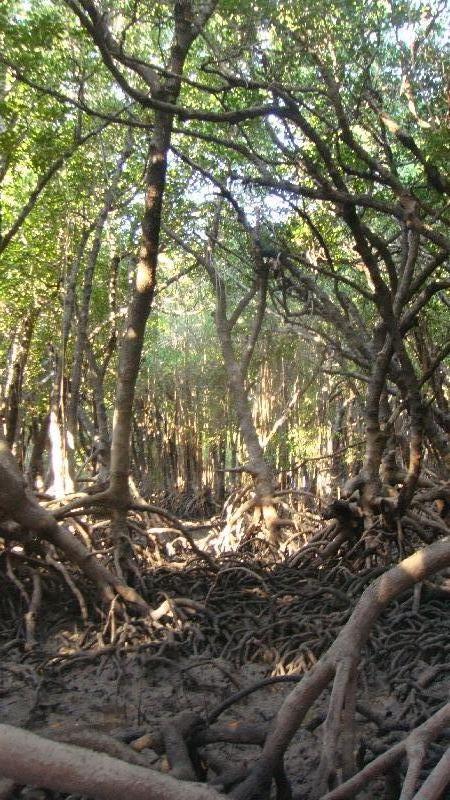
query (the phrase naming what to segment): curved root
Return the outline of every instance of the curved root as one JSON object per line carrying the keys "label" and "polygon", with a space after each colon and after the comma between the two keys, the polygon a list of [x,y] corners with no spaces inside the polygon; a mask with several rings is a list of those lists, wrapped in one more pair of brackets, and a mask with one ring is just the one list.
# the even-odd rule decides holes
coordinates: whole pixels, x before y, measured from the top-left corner
{"label": "curved root", "polygon": [[267,738],[261,755],[250,775],[231,795],[239,800],[258,800],[261,796],[261,786],[266,788],[282,762],[284,754],[290,742],[311,706],[330,682],[334,681],[327,722],[321,780],[322,784],[337,777],[342,761],[342,754],[337,747],[333,750],[339,739],[342,722],[342,712],[348,704],[350,709],[354,707],[353,699],[355,670],[363,647],[367,641],[372,627],[382,611],[395,597],[433,573],[450,565],[450,540],[436,543],[412,555],[374,581],[364,592],[350,618],[330,648],[285,699],[277,715],[274,725]]}

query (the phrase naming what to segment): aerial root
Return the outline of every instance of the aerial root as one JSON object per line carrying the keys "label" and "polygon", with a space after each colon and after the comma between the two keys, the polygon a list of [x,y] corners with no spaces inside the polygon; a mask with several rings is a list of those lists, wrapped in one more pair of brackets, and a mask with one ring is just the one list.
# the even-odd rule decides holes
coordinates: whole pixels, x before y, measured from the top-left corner
{"label": "aerial root", "polygon": [[49,553],[46,554],[46,562],[60,573],[72,593],[76,599],[79,605],[81,617],[84,624],[88,624],[88,614],[86,601],[82,593],[72,578],[64,565],[57,559]]}
{"label": "aerial root", "polygon": [[411,500],[411,506],[398,516],[395,504],[390,498],[379,497],[374,499],[373,510],[363,510],[362,500],[353,496],[347,499],[332,501],[322,514],[325,520],[332,519],[331,523],[322,528],[289,557],[290,566],[319,564],[345,554],[346,559],[351,559],[355,568],[361,568],[366,559],[377,560],[381,563],[387,564],[392,562],[395,548],[396,557],[401,560],[422,543],[428,545],[443,535],[450,536],[450,528],[430,504],[425,505],[424,501],[433,499],[435,495],[447,497],[447,488],[442,486],[429,493],[420,492]]}
{"label": "aerial root", "polygon": [[[80,496],[61,508],[51,512],[39,504],[35,497],[26,491],[16,462],[8,451],[0,462],[0,477],[3,481],[8,504],[3,510],[16,523],[17,531],[13,530],[6,536],[13,541],[16,537],[21,541],[21,529],[32,531],[35,536],[62,552],[71,562],[75,564],[98,586],[104,599],[111,604],[118,595],[124,605],[129,604],[146,617],[151,613],[150,607],[138,591],[127,584],[121,573],[121,565],[117,563],[117,574],[113,573],[101,563],[85,541],[78,538],[64,525],[59,525],[57,519],[72,516],[75,509],[98,507],[109,503],[115,508],[108,490],[96,494]],[[25,619],[27,649],[34,647],[36,618],[41,600],[40,576],[38,572],[33,572],[33,587],[30,599],[8,560],[7,565],[8,575],[19,590],[29,606]],[[202,551],[196,544],[191,533],[171,514],[155,506],[130,501],[124,511],[133,509],[137,511],[156,513],[169,520],[180,532],[188,542],[195,555],[205,561],[211,570],[218,570],[212,555]],[[83,620],[87,619],[86,605],[82,595],[64,567],[50,551],[47,562],[61,573],[78,602]],[[116,546],[114,554],[119,553]]]}
{"label": "aerial root", "polygon": [[295,533],[291,539],[299,535],[296,523],[290,516],[281,516],[277,508],[282,507],[289,515],[294,511],[284,503],[282,498],[292,492],[274,492],[270,495],[260,496],[253,487],[247,486],[231,495],[225,504],[222,517],[223,526],[221,532],[216,536],[218,552],[225,552],[231,550],[239,550],[251,540],[258,540],[258,544],[264,544],[278,558],[280,545],[285,544],[281,531],[287,529],[294,529]]}
{"label": "aerial root", "polygon": [[[55,516],[39,504],[35,497],[26,490],[17,463],[9,451],[5,449],[1,454],[0,463],[0,483],[2,490],[2,512],[22,528],[30,531],[42,541],[49,543],[64,553],[67,558],[78,566],[99,588],[106,601],[111,601],[115,594],[119,594],[123,601],[133,604],[144,614],[149,614],[149,606],[137,591],[122,582],[95,558],[91,551],[65,527],[59,525]],[[34,634],[32,629],[33,623],[40,601],[37,580],[34,584],[29,614],[30,633],[28,639],[31,644]],[[16,533],[12,532],[8,538],[14,539]]]}
{"label": "aerial root", "polygon": [[[134,511],[142,513],[151,513],[169,521],[173,527],[188,543],[193,552],[207,563],[210,568],[214,569],[216,568],[214,560],[210,554],[203,551],[195,542],[189,529],[181,523],[179,519],[172,513],[164,508],[143,502],[131,499],[121,507],[121,511],[126,514],[129,511]],[[99,507],[108,508],[115,508],[115,501],[108,489],[93,495],[83,495],[64,505],[51,510],[55,519],[59,520],[67,517],[75,510],[77,514],[84,513],[88,513],[94,509]]]}

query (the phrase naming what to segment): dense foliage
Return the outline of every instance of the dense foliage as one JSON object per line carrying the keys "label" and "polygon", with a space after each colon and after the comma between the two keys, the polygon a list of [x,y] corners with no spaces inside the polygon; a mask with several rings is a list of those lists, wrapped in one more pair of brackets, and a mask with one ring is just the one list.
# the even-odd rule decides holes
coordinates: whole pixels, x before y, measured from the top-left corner
{"label": "dense foliage", "polygon": [[[252,251],[256,237],[269,273],[269,302],[247,379],[256,424],[273,466],[284,469],[360,442],[363,437],[363,412],[373,361],[369,344],[383,314],[385,289],[395,295],[407,233],[408,203],[416,204],[419,242],[412,287],[401,303],[406,329],[405,351],[419,382],[437,356],[441,359],[425,385],[425,398],[448,420],[444,361],[448,350],[446,239],[448,119],[445,91],[447,17],[445,4],[387,2],[283,3],[234,3],[223,0],[189,50],[176,108],[165,195],[157,293],[146,335],[135,410],[135,477],[145,484],[145,492],[214,484],[216,467],[233,466],[246,459],[214,325],[214,294],[203,264],[218,195],[224,197],[215,257],[231,305],[241,301],[256,274]],[[105,2],[100,9],[114,43],[112,65],[88,27],[91,3],[34,1],[6,3],[1,10],[1,305],[1,353],[5,382],[29,315],[32,329],[21,369],[20,414],[11,440],[26,463],[31,457],[31,431],[54,407],[64,430],[77,350],[77,321],[85,313],[87,340],[81,343],[82,383],[77,403],[73,475],[90,476],[92,439],[99,427],[93,375],[100,368],[108,419],[114,407],[116,354],[139,246],[148,144],[155,104],[146,98],[144,63],[164,77],[172,28],[172,4],[122,3],[120,10]],[[235,350],[242,353],[255,312],[252,300],[233,331]],[[323,467],[329,490],[327,461],[314,463],[314,479]],[[357,463],[358,449],[343,456],[350,466]],[[410,423],[399,409],[397,433]],[[391,374],[391,411],[398,388]],[[366,264],[371,253],[376,274]],[[119,170],[123,147],[129,150]]]}

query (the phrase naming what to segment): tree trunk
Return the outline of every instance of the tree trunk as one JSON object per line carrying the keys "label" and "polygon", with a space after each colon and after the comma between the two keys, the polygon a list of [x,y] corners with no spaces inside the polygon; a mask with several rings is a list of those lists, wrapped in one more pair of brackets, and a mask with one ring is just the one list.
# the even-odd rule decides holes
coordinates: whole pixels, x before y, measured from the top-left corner
{"label": "tree trunk", "polygon": [[25,317],[14,339],[7,371],[4,393],[4,403],[5,435],[9,447],[13,448],[16,437],[24,374],[29,354],[34,327],[39,313],[37,310],[32,310]]}
{"label": "tree trunk", "polygon": [[132,413],[135,389],[140,365],[145,330],[154,295],[161,223],[162,204],[166,179],[167,157],[171,136],[173,116],[157,112],[150,148],[147,178],[146,206],[142,228],[143,236],[139,261],[137,265],[134,290],[129,309],[123,338],[120,349],[111,452],[111,494],[119,504],[127,505],[129,498],[128,480],[130,468],[130,449],[132,425]]}
{"label": "tree trunk", "polygon": [[71,396],[68,417],[68,429],[73,449],[75,448],[76,438],[77,415],[82,375],[83,360],[86,347],[90,305],[95,268],[100,250],[104,226],[115,201],[119,182],[125,164],[131,152],[131,139],[127,135],[127,139],[111,179],[111,182],[104,194],[103,204],[96,221],[94,231],[94,237],[87,261],[84,277],[82,300],[78,317],[77,333],[71,379]]}
{"label": "tree trunk", "polygon": [[251,356],[262,322],[266,299],[267,287],[267,274],[260,275],[260,301],[251,338],[253,346],[248,348],[243,358],[242,365],[238,363],[232,341],[231,326],[226,314],[226,301],[225,288],[213,267],[213,284],[216,290],[216,326],[220,345],[228,380],[230,399],[233,405],[239,425],[240,432],[248,454],[248,460],[244,470],[253,476],[255,491],[255,506],[261,510],[262,516],[272,542],[276,544],[278,540],[278,534],[281,522],[274,506],[274,478],[272,469],[266,459],[253,418],[251,405],[245,383]]}
{"label": "tree trunk", "polygon": [[108,481],[110,472],[110,462],[111,440],[107,414],[104,397],[104,380],[106,369],[115,346],[115,336],[113,336],[109,350],[103,365],[100,367],[94,354],[89,340],[86,340],[86,354],[90,369],[89,374],[93,394],[96,428],[93,444],[95,452],[95,458],[98,463],[97,477],[100,483]]}
{"label": "tree trunk", "polygon": [[65,402],[64,381],[61,364],[61,356],[57,351],[53,351],[54,366],[53,371],[53,381],[50,398],[50,408],[48,432],[49,456],[48,493],[56,498],[62,497],[68,493],[73,492],[74,485],[69,466],[67,441],[65,435],[64,412]]}
{"label": "tree trunk", "polygon": [[364,483],[362,495],[362,508],[368,514],[369,525],[373,510],[372,505],[375,498],[379,497],[381,488],[380,471],[384,449],[386,444],[386,433],[381,429],[380,409],[385,383],[393,353],[391,338],[386,335],[384,326],[380,326],[374,336],[373,350],[376,354],[369,384],[366,405],[366,449],[363,468],[363,475]]}
{"label": "tree trunk", "polygon": [[48,434],[49,422],[49,414],[48,416],[36,418],[32,420],[31,433],[32,446],[30,458],[27,470],[27,484],[31,490],[35,489],[44,490],[44,469],[43,456],[45,449]]}

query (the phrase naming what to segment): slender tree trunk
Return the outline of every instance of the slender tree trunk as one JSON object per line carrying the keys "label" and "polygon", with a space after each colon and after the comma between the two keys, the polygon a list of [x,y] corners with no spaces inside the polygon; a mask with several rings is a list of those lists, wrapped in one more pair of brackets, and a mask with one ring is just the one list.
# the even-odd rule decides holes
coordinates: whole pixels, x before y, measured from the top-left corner
{"label": "slender tree trunk", "polygon": [[66,494],[73,492],[74,484],[69,465],[67,441],[65,435],[65,413],[66,393],[65,389],[61,354],[52,348],[52,356],[54,361],[52,386],[50,396],[50,408],[48,432],[49,456],[49,467],[47,485],[47,492],[56,498],[62,497]]}
{"label": "slender tree trunk", "polygon": [[4,392],[4,406],[5,434],[8,445],[12,450],[16,438],[24,374],[28,359],[33,332],[38,315],[38,310],[32,310],[25,317],[13,342],[10,360],[8,367]]}
{"label": "slender tree trunk", "polygon": [[[158,110],[154,112],[152,137],[150,141],[146,185],[145,209],[142,226],[142,242],[135,274],[134,286],[120,348],[111,450],[111,470],[108,497],[115,509],[125,511],[130,501],[129,479],[133,405],[136,383],[140,366],[146,324],[151,308],[155,289],[163,200],[166,182],[167,157],[170,146],[174,118],[172,113]],[[173,32],[166,74],[161,78],[149,64],[141,72],[141,77],[147,84],[148,92],[160,101],[176,104],[180,93],[184,63],[191,45],[200,33],[213,11],[217,1],[213,0],[201,4],[199,10],[195,10],[190,0],[176,0],[173,9]],[[84,10],[73,4],[72,8],[99,48],[106,65],[109,69],[114,58],[110,56],[119,46],[108,29],[107,20],[99,11],[94,3],[88,2]]]}
{"label": "slender tree trunk", "polygon": [[[223,285],[215,281],[216,291],[216,326],[220,345],[228,380],[230,398],[235,411],[240,431],[249,459],[244,470],[253,476],[255,491],[255,506],[260,509],[271,540],[275,545],[278,541],[279,528],[286,522],[279,518],[274,505],[274,495],[275,487],[273,471],[267,460],[254,423],[252,409],[245,383],[250,358],[244,357],[242,366],[238,363],[231,337],[231,327],[226,315],[226,301]],[[261,323],[267,288],[267,275],[262,277],[260,288],[260,304],[258,310],[261,314]],[[256,334],[254,325],[253,338],[255,343],[260,324]],[[258,326],[258,319],[254,321]]]}
{"label": "slender tree trunk", "polygon": [[71,396],[68,417],[68,425],[69,435],[75,449],[77,414],[82,376],[82,370],[88,331],[89,313],[94,274],[101,245],[103,230],[116,198],[119,181],[126,162],[131,152],[131,139],[127,135],[127,139],[108,187],[104,195],[103,204],[96,221],[94,231],[94,237],[87,261],[84,277],[82,300],[79,312],[74,356],[71,379]]}
{"label": "slender tree trunk", "polygon": [[54,396],[51,402],[51,407],[49,419],[48,435],[49,443],[49,471],[47,493],[56,498],[61,498],[69,492],[73,490],[73,483],[69,471],[66,443],[64,441],[59,420],[58,409],[58,405]]}
{"label": "slender tree trunk", "polygon": [[251,404],[245,386],[245,380],[236,358],[226,322],[220,318],[216,321],[220,345],[228,378],[230,396],[233,403],[241,433],[248,455],[247,471],[255,477],[257,492],[262,496],[273,495],[273,479],[272,472],[265,459],[264,451],[259,439],[253,419]]}
{"label": "slender tree trunk", "polygon": [[110,471],[110,459],[111,443],[108,420],[104,397],[104,388],[103,375],[91,368],[90,374],[93,393],[97,431],[95,444],[98,467],[97,477],[100,483],[108,480]]}
{"label": "slender tree trunk", "polygon": [[221,431],[213,454],[214,472],[214,499],[219,506],[222,506],[225,500],[225,476],[226,454],[226,431]]}
{"label": "slender tree trunk", "polygon": [[385,383],[393,353],[391,338],[386,336],[385,327],[381,326],[379,330],[375,332],[373,349],[376,354],[369,385],[366,406],[366,449],[363,468],[363,474],[364,484],[362,496],[363,501],[362,506],[370,518],[373,512],[372,503],[381,493],[380,469],[387,436],[380,423],[380,409]]}

